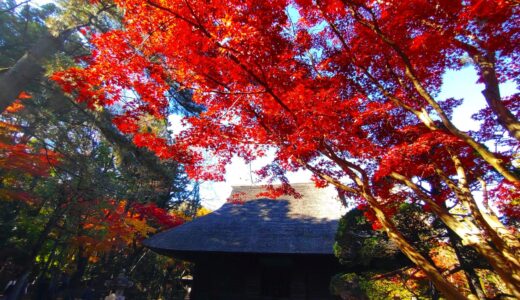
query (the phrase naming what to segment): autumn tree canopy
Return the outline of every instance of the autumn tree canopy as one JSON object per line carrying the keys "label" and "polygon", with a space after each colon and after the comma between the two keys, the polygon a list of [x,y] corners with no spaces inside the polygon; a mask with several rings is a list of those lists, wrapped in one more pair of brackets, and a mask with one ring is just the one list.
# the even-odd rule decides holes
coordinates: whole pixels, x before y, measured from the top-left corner
{"label": "autumn tree canopy", "polygon": [[[287,183],[280,192],[292,192],[284,173],[306,168],[312,172],[317,185],[335,185],[341,193],[369,207],[368,213],[376,226],[380,226],[408,257],[424,271],[447,298],[476,298],[473,294],[463,293],[443,276],[429,258],[419,252],[399,231],[390,217],[400,202],[414,203],[433,213],[467,245],[471,246],[485,258],[515,296],[520,298],[520,244],[514,230],[497,217],[492,208],[497,206],[506,217],[517,218],[518,187],[520,179],[517,154],[520,137],[518,94],[504,98],[500,92],[500,83],[509,80],[519,83],[520,18],[518,2],[513,0],[485,0],[455,1],[433,0],[381,1],[366,0],[222,1],[115,0],[124,13],[121,28],[99,34],[87,27],[82,32],[92,45],[92,54],[83,58],[79,66],[52,75],[64,90],[91,108],[110,107],[119,114],[113,121],[122,133],[131,135],[135,144],[149,149],[163,159],[174,159],[184,164],[189,175],[201,179],[223,179],[225,167],[235,154],[247,160],[263,156],[269,148],[276,151],[273,161],[258,172],[260,176]],[[474,117],[481,121],[480,130],[468,132],[459,129],[452,123],[451,112],[461,103],[460,99],[438,100],[443,74],[450,69],[459,69],[470,63],[477,70],[488,107]],[[172,143],[139,125],[144,118],[166,119],[174,103],[185,100],[187,94],[204,112],[184,118],[184,129]],[[474,195],[483,190],[484,205],[478,204]]]}

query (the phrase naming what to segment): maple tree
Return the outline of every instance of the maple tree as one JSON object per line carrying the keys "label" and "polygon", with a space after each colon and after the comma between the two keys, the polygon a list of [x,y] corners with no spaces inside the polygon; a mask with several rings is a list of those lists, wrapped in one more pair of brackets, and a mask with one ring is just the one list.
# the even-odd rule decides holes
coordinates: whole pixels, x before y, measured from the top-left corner
{"label": "maple tree", "polygon": [[117,249],[124,251],[131,248],[132,244],[142,240],[158,230],[165,230],[182,224],[184,220],[181,216],[170,213],[163,209],[152,203],[144,204],[134,203],[129,210],[127,201],[107,201],[101,205],[102,209],[99,209],[99,204],[95,205],[90,202],[85,203],[89,207],[83,207],[80,212],[82,216],[81,226],[84,233],[73,238],[72,243],[77,245],[81,245],[83,249],[83,255],[89,258],[93,262],[98,262],[103,255]]}
{"label": "maple tree", "polygon": [[[250,160],[264,156],[268,149],[276,149],[274,161],[258,172],[261,177],[280,180],[285,185],[272,193],[292,193],[284,173],[305,168],[312,172],[317,185],[335,185],[341,193],[367,205],[375,225],[384,229],[406,255],[425,272],[441,292],[450,298],[476,298],[473,294],[463,292],[444,278],[438,268],[403,236],[390,218],[399,203],[414,202],[437,215],[465,244],[474,248],[485,258],[515,296],[520,297],[520,245],[514,229],[503,224],[490,208],[478,205],[474,194],[483,189],[490,205],[510,207],[516,203],[519,182],[518,165],[515,156],[520,138],[517,95],[501,97],[499,82],[519,79],[519,7],[515,0],[432,1],[420,0],[394,1],[329,0],[261,1],[115,1],[124,12],[123,27],[101,34],[85,29],[93,48],[92,55],[84,58],[82,65],[52,75],[65,92],[74,94],[77,101],[93,108],[117,106],[119,113],[114,123],[121,131],[132,136],[135,144],[149,149],[164,159],[175,159],[184,164],[189,175],[196,179],[223,180],[224,169],[234,155]],[[483,121],[479,131],[463,132],[452,123],[451,113],[461,100],[437,100],[445,70],[462,68],[468,60],[477,70],[488,107],[476,117]],[[163,121],[169,113],[169,105],[178,100],[178,90],[191,92],[193,101],[205,109],[200,114],[184,118],[185,128],[172,143],[137,124],[149,115]],[[486,189],[494,185],[511,187],[495,193]],[[453,213],[452,203],[465,212],[462,217]],[[492,152],[492,145],[507,145]],[[505,214],[516,210],[501,209]],[[203,158],[213,156],[211,163]]]}

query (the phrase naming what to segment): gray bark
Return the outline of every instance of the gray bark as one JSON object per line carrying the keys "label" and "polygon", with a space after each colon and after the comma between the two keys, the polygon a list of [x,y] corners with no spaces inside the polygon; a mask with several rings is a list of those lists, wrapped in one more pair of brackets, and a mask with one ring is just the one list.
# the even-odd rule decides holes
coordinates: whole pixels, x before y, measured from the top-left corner
{"label": "gray bark", "polygon": [[151,152],[146,149],[137,147],[130,139],[119,131],[112,123],[112,114],[106,110],[99,112],[94,112],[89,110],[81,104],[77,103],[61,92],[56,91],[51,94],[52,100],[60,102],[56,107],[66,106],[70,104],[84,114],[88,120],[94,124],[100,131],[107,141],[125,153],[129,153],[132,157],[148,170],[167,182],[171,182],[174,178],[172,170],[165,165]]}
{"label": "gray bark", "polygon": [[6,72],[0,75],[0,113],[2,112],[17,99],[18,95],[27,88],[30,83],[40,78],[44,71],[42,64],[45,60],[51,57],[55,54],[62,48],[64,38],[67,34],[66,32],[58,37],[55,37],[49,34],[46,34],[40,37],[36,43]]}

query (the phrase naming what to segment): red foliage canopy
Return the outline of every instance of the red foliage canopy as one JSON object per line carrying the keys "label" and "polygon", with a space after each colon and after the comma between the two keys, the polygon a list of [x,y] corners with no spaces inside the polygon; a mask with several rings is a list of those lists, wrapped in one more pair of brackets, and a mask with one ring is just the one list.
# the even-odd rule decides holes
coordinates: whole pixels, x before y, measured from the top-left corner
{"label": "red foliage canopy", "polygon": [[[134,142],[155,152],[162,158],[174,158],[186,164],[190,176],[205,179],[222,179],[224,167],[235,154],[247,159],[259,156],[269,147],[277,148],[276,161],[259,173],[266,177],[282,177],[285,171],[312,166],[315,172],[338,179],[346,175],[326,152],[331,151],[340,158],[355,158],[379,180],[395,170],[409,177],[429,178],[439,166],[447,175],[455,174],[447,152],[460,153],[472,174],[481,175],[485,168],[466,141],[444,127],[440,113],[448,115],[458,101],[439,102],[440,111],[420,91],[433,96],[440,90],[442,74],[449,68],[461,68],[461,57],[473,54],[468,49],[485,53],[497,53],[495,65],[500,80],[518,78],[518,65],[509,63],[518,59],[518,8],[509,1],[330,1],[213,1],[209,2],[148,0],[144,1],[116,1],[125,11],[124,28],[101,34],[87,33],[95,49],[83,68],[75,68],[53,75],[66,92],[75,92],[78,101],[85,102],[91,107],[118,105],[124,113],[115,119],[115,125],[124,133],[133,134]],[[178,136],[173,146],[151,133],[141,131],[137,123],[144,113],[165,119],[171,100],[168,93],[174,84],[193,91],[193,101],[206,107],[202,115],[186,119],[190,126]],[[208,152],[215,160],[211,166],[203,159]],[[510,163],[511,156],[502,156],[505,164]]]}

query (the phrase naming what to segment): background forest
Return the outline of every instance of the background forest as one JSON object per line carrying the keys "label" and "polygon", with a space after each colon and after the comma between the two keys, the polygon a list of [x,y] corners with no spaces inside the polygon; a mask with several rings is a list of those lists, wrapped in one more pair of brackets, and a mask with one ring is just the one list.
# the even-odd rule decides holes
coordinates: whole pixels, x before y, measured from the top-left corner
{"label": "background forest", "polygon": [[[21,293],[30,282],[29,293],[37,299],[80,296],[87,285],[98,290],[98,296],[107,296],[109,289],[104,285],[106,281],[122,272],[136,284],[128,296],[133,299],[152,298],[183,292],[176,279],[189,274],[189,266],[144,249],[140,242],[151,233],[178,225],[204,212],[199,201],[197,183],[188,179],[181,165],[172,161],[160,161],[151,152],[137,147],[111,124],[112,116],[109,110],[98,109],[93,112],[63,93],[47,76],[55,70],[76,64],[77,58],[90,52],[88,44],[73,32],[87,23],[101,31],[119,26],[120,17],[113,5],[91,6],[84,2],[66,1],[39,6],[29,2],[3,1],[0,5],[0,60],[1,72],[6,72],[26,57],[26,52],[41,56],[29,62],[29,75],[23,75],[23,82],[8,82],[9,85],[22,84],[24,92],[16,96],[18,100],[8,105],[0,118],[0,283],[3,290],[11,280],[18,283],[9,289]],[[170,137],[165,122],[143,121],[141,126],[166,138]],[[52,31],[71,31],[60,40],[50,41]]]}
{"label": "background forest", "polygon": [[[255,174],[266,183],[282,183],[278,188],[269,187],[269,195],[294,194],[286,173],[307,169],[318,187],[334,186],[342,202],[358,207],[343,219],[334,249],[341,262],[356,272],[335,276],[331,291],[348,299],[348,291],[358,290],[376,300],[392,295],[370,284],[391,278],[385,285],[407,290],[400,297],[422,297],[456,299],[520,298],[519,185],[520,105],[518,90],[510,95],[501,95],[501,83],[520,83],[520,4],[514,0],[411,0],[403,1],[341,0],[205,1],[129,0],[99,1],[63,0],[37,7],[26,1],[7,0],[0,3],[0,215],[0,285],[17,278],[9,293],[20,295],[29,281],[32,295],[67,297],[88,287],[102,287],[106,281],[123,272],[135,283],[131,297],[168,297],[180,290],[179,279],[189,273],[189,266],[151,253],[139,243],[152,232],[176,226],[208,211],[200,206],[199,185],[200,180],[223,180],[226,168],[236,156],[248,162],[261,158],[268,162]],[[486,107],[471,117],[480,124],[476,130],[462,130],[453,123],[453,110],[472,99],[439,99],[444,73],[468,67],[476,70]],[[402,256],[405,265],[398,264],[380,274],[368,274],[362,265],[395,253]],[[171,134],[170,115],[183,115],[179,132]]]}

